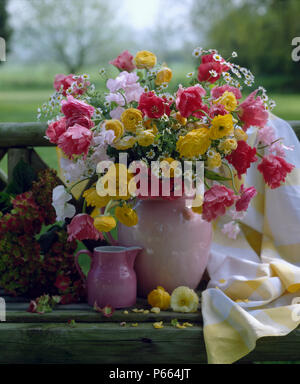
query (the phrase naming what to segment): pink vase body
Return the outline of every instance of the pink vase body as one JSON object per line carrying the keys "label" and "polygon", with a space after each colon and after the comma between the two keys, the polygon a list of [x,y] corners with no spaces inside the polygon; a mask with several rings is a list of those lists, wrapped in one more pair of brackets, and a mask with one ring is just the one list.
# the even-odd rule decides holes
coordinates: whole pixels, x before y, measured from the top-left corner
{"label": "pink vase body", "polygon": [[[117,308],[123,308],[135,305],[137,293],[137,281],[134,266],[135,258],[142,248],[136,247],[129,248],[113,246],[104,246],[95,248],[93,253],[87,250],[83,250],[77,253],[75,257],[75,262],[78,270],[86,285],[88,300],[88,304],[92,306],[96,303],[101,308],[107,305]],[[86,280],[78,262],[78,256],[83,253],[88,254],[91,258],[91,267]]]}
{"label": "pink vase body", "polygon": [[194,213],[191,209],[186,207],[186,200],[182,198],[170,201],[159,199],[139,200],[135,208],[139,218],[138,224],[133,227],[127,227],[118,223],[118,243],[125,246],[137,245],[143,248],[135,264],[138,282],[138,296],[146,297],[150,291],[158,286],[162,286],[171,293],[177,286],[187,286],[193,289],[197,287],[207,266],[212,238],[212,228],[211,224],[203,220],[199,214]]}

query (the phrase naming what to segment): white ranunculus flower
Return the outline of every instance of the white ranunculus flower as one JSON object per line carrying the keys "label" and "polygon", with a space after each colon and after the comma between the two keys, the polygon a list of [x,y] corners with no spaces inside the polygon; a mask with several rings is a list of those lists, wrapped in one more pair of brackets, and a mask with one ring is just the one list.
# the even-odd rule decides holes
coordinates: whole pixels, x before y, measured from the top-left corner
{"label": "white ranunculus flower", "polygon": [[71,218],[75,215],[76,211],[75,207],[67,202],[72,199],[72,195],[68,193],[63,185],[60,185],[53,189],[52,198],[52,205],[54,208],[56,212],[57,217],[56,220],[59,221],[63,221],[67,218]]}

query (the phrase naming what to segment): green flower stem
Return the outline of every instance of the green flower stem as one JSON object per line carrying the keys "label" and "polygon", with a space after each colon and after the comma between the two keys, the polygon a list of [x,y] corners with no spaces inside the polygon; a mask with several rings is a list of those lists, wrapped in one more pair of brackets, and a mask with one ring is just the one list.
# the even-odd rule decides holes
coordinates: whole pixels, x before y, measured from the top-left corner
{"label": "green flower stem", "polygon": [[283,138],[278,138],[277,140],[273,141],[270,145],[266,145],[261,147],[257,147],[258,150],[261,150],[266,148],[281,140],[283,140]]}
{"label": "green flower stem", "polygon": [[118,201],[110,200],[106,207],[105,208],[104,214],[103,214],[104,216],[108,214],[111,209],[120,204],[119,203]]}
{"label": "green flower stem", "polygon": [[82,211],[83,213],[87,213],[86,212],[87,203],[85,199],[84,199]]}
{"label": "green flower stem", "polygon": [[204,178],[204,183],[206,188],[209,189],[210,189],[210,187],[205,179]]}
{"label": "green flower stem", "polygon": [[221,163],[224,164],[229,170],[231,175],[232,183],[233,188],[236,195],[238,195],[238,192],[236,188],[234,180],[234,176],[231,166],[230,167],[227,163],[223,162]]}

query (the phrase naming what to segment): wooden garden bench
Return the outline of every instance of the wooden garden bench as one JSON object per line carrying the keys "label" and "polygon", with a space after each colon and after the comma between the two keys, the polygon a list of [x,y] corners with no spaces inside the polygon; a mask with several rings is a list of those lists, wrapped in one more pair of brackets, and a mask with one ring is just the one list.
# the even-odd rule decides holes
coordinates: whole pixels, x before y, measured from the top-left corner
{"label": "wooden garden bench", "polygon": [[[86,304],[72,304],[59,306],[50,313],[44,314],[27,313],[29,301],[5,296],[3,292],[0,296],[6,300],[6,322],[0,322],[0,364],[7,363],[13,364],[50,363],[80,364],[84,363],[95,364],[188,364],[206,363],[206,353],[203,333],[201,312],[190,314],[181,314],[170,311],[163,311],[159,314],[149,313],[150,314],[135,313],[128,309],[129,314],[124,314],[124,310],[116,310],[111,318],[107,318],[96,312]],[[255,350],[239,362],[290,361],[300,360],[300,327],[287,336],[281,337],[271,337],[260,339]],[[193,324],[192,328],[178,329],[171,324],[172,319],[176,319],[181,323],[187,321]],[[152,324],[157,321],[164,321],[164,329],[155,329]],[[146,308],[146,304],[143,300],[139,300],[136,307]],[[75,320],[75,326],[69,325],[68,320]],[[126,321],[126,325],[119,324]]]}

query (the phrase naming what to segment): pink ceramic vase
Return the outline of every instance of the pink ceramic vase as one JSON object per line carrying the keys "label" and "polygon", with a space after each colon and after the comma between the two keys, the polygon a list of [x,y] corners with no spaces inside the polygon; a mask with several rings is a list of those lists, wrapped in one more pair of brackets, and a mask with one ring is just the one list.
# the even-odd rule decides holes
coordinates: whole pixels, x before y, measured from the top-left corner
{"label": "pink ceramic vase", "polygon": [[158,286],[162,286],[171,293],[177,286],[187,286],[193,289],[197,287],[207,266],[212,238],[212,228],[211,224],[203,220],[199,214],[194,213],[191,209],[186,207],[186,200],[182,198],[170,201],[159,198],[153,199],[139,200],[135,208],[139,218],[138,224],[133,227],[127,227],[118,223],[118,243],[124,246],[139,246],[144,248],[135,263],[138,283],[138,295],[145,298],[150,291]]}
{"label": "pink ceramic vase", "polygon": [[[135,305],[137,293],[137,285],[136,274],[134,270],[134,264],[136,256],[142,249],[138,247],[132,247],[128,248],[115,246],[103,246],[95,248],[93,253],[87,250],[83,250],[78,252],[75,257],[75,263],[78,271],[84,281],[88,297],[88,304],[92,306],[96,303],[101,308],[107,305],[117,308],[123,308]],[[91,266],[87,279],[83,273],[78,262],[78,256],[83,253],[89,254],[91,261]]]}

